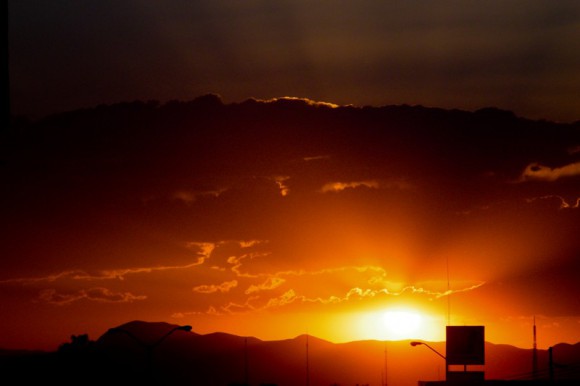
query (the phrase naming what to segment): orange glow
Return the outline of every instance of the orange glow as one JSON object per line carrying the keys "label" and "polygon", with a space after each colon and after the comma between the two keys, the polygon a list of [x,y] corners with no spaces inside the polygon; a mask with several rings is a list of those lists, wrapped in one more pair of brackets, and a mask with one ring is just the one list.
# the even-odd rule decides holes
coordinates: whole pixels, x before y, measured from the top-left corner
{"label": "orange glow", "polygon": [[435,341],[441,339],[444,333],[444,322],[442,317],[438,318],[414,308],[408,307],[395,307],[376,311],[364,312],[357,316],[356,329],[353,331],[358,339],[396,340],[413,339],[418,339]]}
{"label": "orange glow", "polygon": [[[1,348],[53,349],[73,334],[89,333],[93,340],[112,327],[134,320],[164,321],[178,325],[191,325],[196,333],[224,332],[267,340],[292,338],[305,333],[334,342],[365,340],[405,340],[444,341],[446,325],[485,325],[487,341],[531,347],[533,317],[537,321],[538,348],[580,340],[577,278],[580,247],[577,234],[580,222],[577,187],[575,159],[550,168],[555,174],[527,184],[520,174],[538,173],[537,168],[523,169],[532,159],[540,165],[557,165],[529,149],[541,148],[540,143],[526,147],[531,154],[520,155],[520,138],[537,126],[522,123],[521,133],[499,115],[497,132],[514,132],[494,146],[495,131],[486,132],[479,123],[478,114],[434,112],[424,108],[329,108],[298,101],[225,105],[215,96],[182,107],[192,118],[175,127],[174,106],[158,107],[123,130],[104,131],[98,149],[92,149],[92,133],[71,150],[69,132],[57,129],[48,138],[44,126],[32,126],[15,139],[5,171],[14,186],[2,193],[4,236],[0,283],[0,303],[3,307]],[[46,165],[46,176],[40,179],[35,167],[60,152],[63,156]],[[33,143],[44,149],[30,163],[22,163]],[[568,136],[558,139],[561,155],[570,153]],[[87,125],[99,114],[109,117],[104,107],[85,116]],[[512,146],[515,152],[503,162],[495,157]],[[486,152],[471,154],[482,145],[477,137],[488,143]],[[188,127],[209,122],[207,129],[191,131]],[[61,167],[78,163],[87,175],[77,176],[77,167]],[[148,114],[160,114],[143,130]],[[79,112],[79,134],[86,124]],[[160,148],[155,139],[168,137]],[[142,165],[156,165],[152,174]],[[553,134],[546,122],[545,138]],[[425,117],[423,124],[408,117]],[[54,178],[65,185],[48,185]],[[431,121],[444,131],[432,130]]]}

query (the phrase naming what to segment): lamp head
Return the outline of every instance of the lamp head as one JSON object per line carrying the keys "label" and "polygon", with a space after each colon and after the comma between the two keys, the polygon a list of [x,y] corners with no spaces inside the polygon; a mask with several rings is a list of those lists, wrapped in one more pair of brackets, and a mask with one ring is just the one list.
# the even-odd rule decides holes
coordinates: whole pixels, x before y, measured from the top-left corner
{"label": "lamp head", "polygon": [[410,341],[410,345],[414,347],[418,345],[422,345],[424,343],[416,341],[412,341],[411,343]]}

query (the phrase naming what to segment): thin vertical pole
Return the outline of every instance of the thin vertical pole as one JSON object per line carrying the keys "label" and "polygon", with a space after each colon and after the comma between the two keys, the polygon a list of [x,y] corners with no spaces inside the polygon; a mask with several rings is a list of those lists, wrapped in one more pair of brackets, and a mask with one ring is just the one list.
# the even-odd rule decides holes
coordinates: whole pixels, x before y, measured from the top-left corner
{"label": "thin vertical pole", "polygon": [[554,372],[553,353],[553,347],[549,347],[548,351],[549,357],[549,380],[552,381],[554,380]]}
{"label": "thin vertical pole", "polygon": [[446,257],[446,261],[447,281],[447,325],[451,325],[450,320],[450,297],[451,293],[450,288],[450,282],[449,263],[449,259],[447,255]]}
{"label": "thin vertical pole", "polygon": [[537,347],[537,340],[536,329],[535,316],[534,314],[533,321],[533,378],[536,379],[538,374],[538,366]]}
{"label": "thin vertical pole", "polygon": [[9,1],[5,0],[3,8],[5,14],[4,19],[2,35],[4,45],[4,51],[2,55],[3,67],[3,88],[5,97],[3,117],[6,120],[5,125],[5,130],[9,130],[11,123],[11,114],[10,91],[10,67],[9,48],[10,44],[9,33]]}
{"label": "thin vertical pole", "polygon": [[306,386],[309,386],[310,382],[309,375],[309,337],[307,333],[306,338]]}
{"label": "thin vertical pole", "polygon": [[248,346],[247,337],[245,338],[244,357],[244,373],[245,385],[248,386],[249,384],[249,375],[248,356]]}
{"label": "thin vertical pole", "polygon": [[387,341],[385,341],[384,350],[384,374],[385,372],[384,386],[386,386],[388,385],[388,381],[387,362]]}

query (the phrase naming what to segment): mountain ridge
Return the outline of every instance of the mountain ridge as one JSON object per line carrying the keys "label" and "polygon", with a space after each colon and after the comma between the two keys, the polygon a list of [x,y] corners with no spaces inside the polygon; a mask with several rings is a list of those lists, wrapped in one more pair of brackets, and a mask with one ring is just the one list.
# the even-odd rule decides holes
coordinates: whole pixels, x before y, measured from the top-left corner
{"label": "mountain ridge", "polygon": [[[0,356],[1,370],[8,372],[32,365],[41,370],[42,379],[61,376],[67,372],[74,379],[93,373],[95,385],[115,379],[121,384],[155,380],[168,385],[188,384],[199,385],[269,384],[284,386],[301,384],[308,375],[311,385],[352,384],[380,385],[386,373],[390,385],[405,386],[416,385],[419,380],[437,380],[443,377],[444,362],[431,351],[420,347],[411,347],[410,340],[394,341],[365,340],[340,343],[333,343],[305,334],[289,339],[275,340],[264,340],[221,332],[202,334],[179,330],[178,325],[162,322],[131,321],[110,329],[93,342],[73,338],[73,344],[63,345],[58,352],[50,353],[12,356],[8,355]],[[532,372],[532,351],[505,344],[486,343],[486,379],[530,379]],[[580,366],[580,343],[560,343],[553,346],[554,358],[559,379],[577,379]],[[538,350],[539,375],[544,378],[548,377],[548,350]],[[134,340],[148,339],[154,335],[167,337],[158,346],[138,345]],[[445,342],[425,342],[439,352],[444,350]],[[135,338],[129,338],[128,334],[116,333],[125,328]],[[28,373],[33,378],[37,373]]]}

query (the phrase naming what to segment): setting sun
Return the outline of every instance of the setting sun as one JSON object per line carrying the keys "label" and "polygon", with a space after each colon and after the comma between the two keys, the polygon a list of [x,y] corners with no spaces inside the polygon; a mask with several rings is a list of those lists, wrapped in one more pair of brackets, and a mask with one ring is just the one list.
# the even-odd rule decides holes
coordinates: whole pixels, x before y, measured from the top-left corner
{"label": "setting sun", "polygon": [[415,338],[420,331],[423,324],[423,319],[422,315],[414,311],[406,310],[385,311],[382,318],[383,320],[384,326],[389,338],[395,339]]}
{"label": "setting sun", "polygon": [[400,386],[580,385],[580,40],[580,0],[474,1],[391,1],[184,1],[176,0],[58,1],[4,0],[3,128],[0,132],[0,332],[0,379],[18,379],[20,384],[78,384],[124,386],[129,384],[276,386]]}
{"label": "setting sun", "polygon": [[434,316],[419,309],[407,307],[401,308],[398,307],[371,311],[357,315],[356,330],[351,332],[358,339],[397,340],[416,339],[436,341],[443,339],[445,321],[441,318]]}

